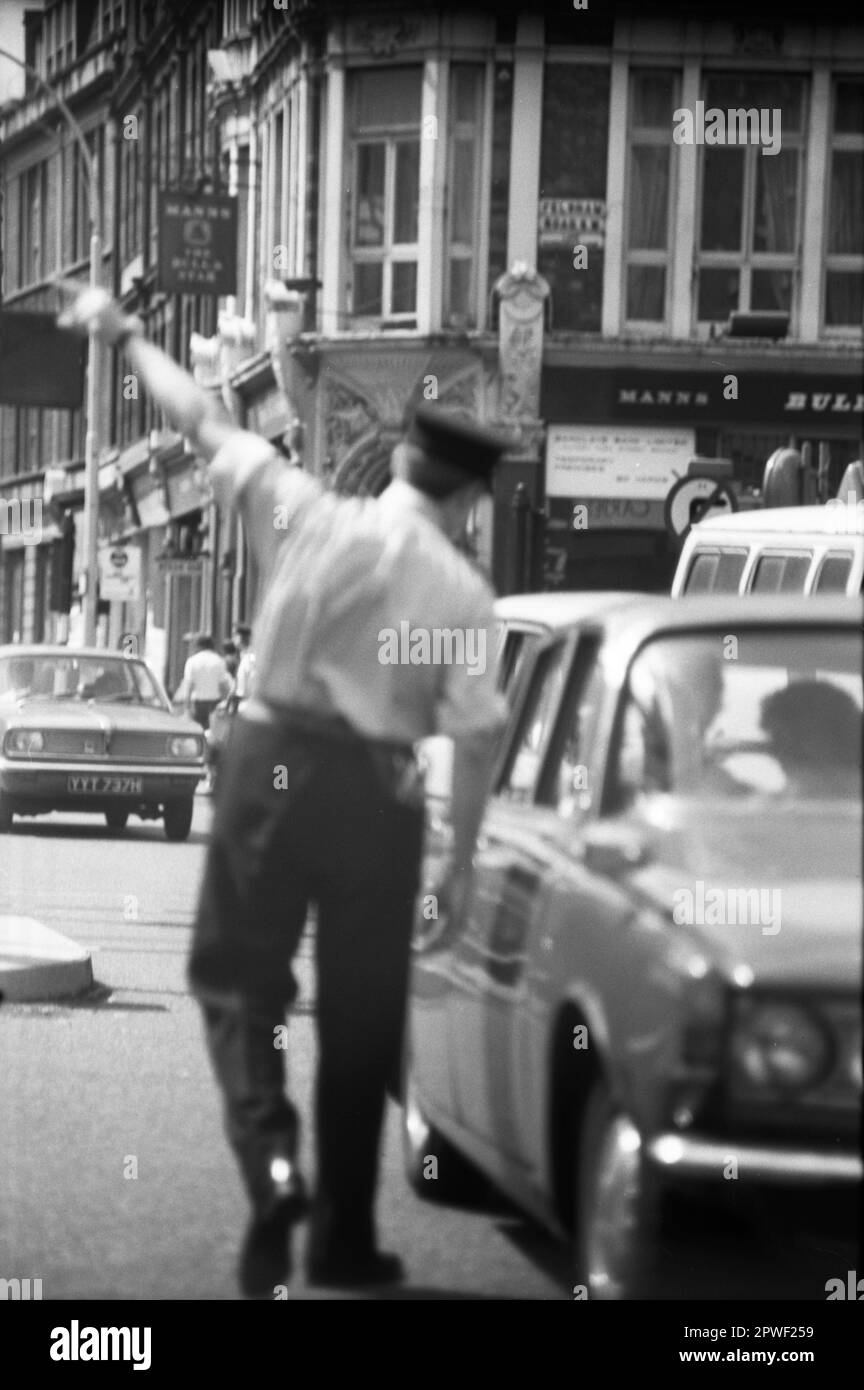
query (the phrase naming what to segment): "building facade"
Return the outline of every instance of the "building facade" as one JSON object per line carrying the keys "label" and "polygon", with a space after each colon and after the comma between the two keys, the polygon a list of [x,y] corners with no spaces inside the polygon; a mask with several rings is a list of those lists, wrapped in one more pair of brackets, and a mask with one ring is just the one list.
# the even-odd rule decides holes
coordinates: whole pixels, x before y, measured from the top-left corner
{"label": "building facade", "polygon": [[[305,0],[188,0],[188,4],[58,1],[27,21],[25,40],[34,65],[63,90],[94,146],[104,213],[104,277],[154,336],[225,399],[239,423],[263,433],[337,490],[374,493],[386,484],[389,453],[411,405],[430,399],[502,428],[512,443],[491,504],[476,517],[475,546],[499,587],[666,587],[674,560],[662,517],[665,492],[694,455],[729,458],[738,489],[758,487],[766,458],[781,444],[819,446],[832,482],[861,451],[864,253],[864,32],[837,9],[787,5],[777,22],[749,19],[745,7],[705,4],[647,16],[643,5],[541,3],[408,6]],[[174,684],[188,631],[254,617],[257,587],[237,522],[214,515],[201,465],[168,430],[117,361],[102,406],[100,531],[104,549],[134,550],[141,577],[136,599],[103,603],[102,640],[134,638]],[[52,274],[87,278],[86,209],[71,141],[46,98],[32,91],[0,110],[5,308],[53,305]],[[166,293],[159,276],[159,191],[237,199],[237,291],[231,295]],[[81,515],[81,412],[36,412],[0,406],[0,497],[39,496],[50,469],[53,526]],[[51,608],[53,559],[64,555],[62,534],[47,530],[39,546],[0,536],[0,639],[76,630]]]}

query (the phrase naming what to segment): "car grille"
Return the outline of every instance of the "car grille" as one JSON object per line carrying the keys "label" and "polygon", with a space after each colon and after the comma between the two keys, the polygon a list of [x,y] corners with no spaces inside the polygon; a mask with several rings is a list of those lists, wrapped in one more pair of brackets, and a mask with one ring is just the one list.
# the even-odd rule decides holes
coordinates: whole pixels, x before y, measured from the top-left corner
{"label": "car grille", "polygon": [[41,756],[48,758],[85,758],[105,755],[105,735],[102,731],[66,730],[47,730],[45,734],[45,747]]}
{"label": "car grille", "polygon": [[141,731],[117,732],[111,739],[110,748],[112,757],[131,758],[168,759],[168,734]]}

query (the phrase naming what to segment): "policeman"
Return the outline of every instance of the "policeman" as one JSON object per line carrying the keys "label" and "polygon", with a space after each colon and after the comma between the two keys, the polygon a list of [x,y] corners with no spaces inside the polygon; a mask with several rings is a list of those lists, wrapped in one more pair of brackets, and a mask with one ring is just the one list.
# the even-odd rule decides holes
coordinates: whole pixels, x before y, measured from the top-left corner
{"label": "policeman", "polygon": [[378,499],[340,498],[283,459],[268,442],[227,422],[211,398],[101,292],[86,291],[64,320],[125,348],[133,370],[171,422],[209,460],[216,498],[238,510],[265,589],[256,621],[256,684],[228,747],[195,925],[189,980],[203,1006],[208,1047],[225,1102],[226,1127],[253,1207],[239,1262],[240,1286],[248,1296],[268,1296],[290,1273],[290,1228],[307,1211],[307,1191],[297,1164],[299,1116],[284,1090],[282,1024],[297,991],[291,965],[312,903],[316,906],[318,1070],[315,1109],[317,1172],[306,1261],[309,1282],[326,1288],[386,1284],[404,1276],[400,1258],[378,1249],[374,1205],[386,1086],[398,1063],[405,1013],[414,902],[418,887],[423,835],[422,789],[412,750],[417,740],[439,732],[454,737],[451,861],[439,894],[439,912],[458,918],[468,890],[474,844],[489,784],[495,738],[506,713],[494,679],[492,591],[458,546],[471,510],[489,484],[503,447],[499,438],[431,406],[419,408],[391,460],[392,481]]}

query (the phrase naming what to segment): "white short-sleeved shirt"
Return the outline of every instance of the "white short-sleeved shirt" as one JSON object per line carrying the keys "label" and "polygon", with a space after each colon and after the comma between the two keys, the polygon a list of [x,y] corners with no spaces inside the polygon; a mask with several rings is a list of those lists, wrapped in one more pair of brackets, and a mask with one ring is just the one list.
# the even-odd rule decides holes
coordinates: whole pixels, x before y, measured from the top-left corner
{"label": "white short-sleeved shirt", "polygon": [[393,485],[379,499],[345,498],[325,490],[305,472],[288,464],[261,437],[239,430],[216,455],[211,469],[217,500],[238,506],[264,585],[264,598],[256,619],[256,697],[277,706],[297,706],[344,717],[357,731],[369,738],[413,742],[439,732],[455,738],[498,728],[506,718],[506,704],[496,684],[493,592],[483,577],[424,512],[422,497],[406,485]]}

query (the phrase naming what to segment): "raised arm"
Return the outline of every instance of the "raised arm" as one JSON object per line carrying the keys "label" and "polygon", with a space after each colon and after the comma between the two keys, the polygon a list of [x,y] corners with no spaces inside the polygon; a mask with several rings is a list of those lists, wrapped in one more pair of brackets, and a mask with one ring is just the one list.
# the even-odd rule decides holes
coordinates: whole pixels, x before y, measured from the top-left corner
{"label": "raised arm", "polygon": [[161,348],[144,337],[140,320],[125,314],[120,306],[104,289],[88,289],[81,292],[59,320],[60,324],[86,334],[93,332],[106,346],[121,347],[149,396],[163,411],[170,425],[189,439],[196,451],[209,461],[238,430],[214,395],[203,388]]}

